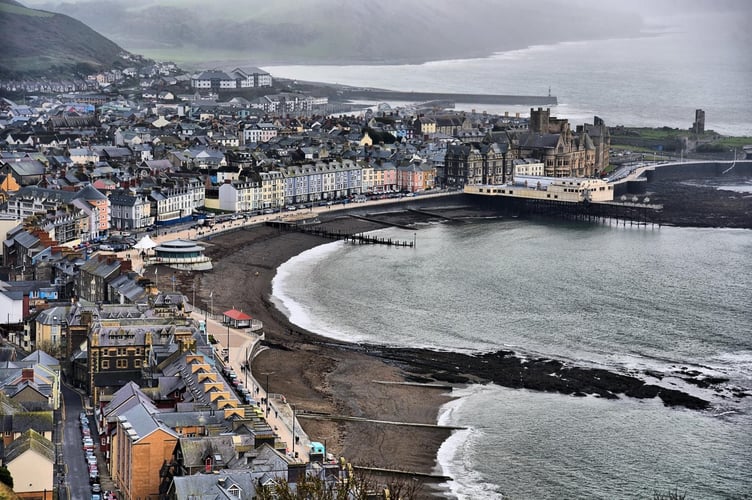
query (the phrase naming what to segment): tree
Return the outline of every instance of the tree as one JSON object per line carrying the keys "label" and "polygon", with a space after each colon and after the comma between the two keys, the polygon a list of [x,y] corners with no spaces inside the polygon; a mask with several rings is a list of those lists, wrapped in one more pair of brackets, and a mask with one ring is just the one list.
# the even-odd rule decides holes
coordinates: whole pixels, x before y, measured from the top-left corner
{"label": "tree", "polygon": [[296,500],[300,499],[311,500],[363,500],[375,498],[397,500],[416,500],[423,487],[423,483],[413,478],[400,476],[378,479],[367,470],[361,469],[350,473],[349,481],[328,482],[321,478],[309,475],[296,483],[294,488],[285,479],[276,479],[272,485],[258,488],[256,498],[259,500]]}
{"label": "tree", "polygon": [[14,484],[13,479],[10,472],[6,466],[0,466],[0,482],[1,482],[11,488],[13,488]]}

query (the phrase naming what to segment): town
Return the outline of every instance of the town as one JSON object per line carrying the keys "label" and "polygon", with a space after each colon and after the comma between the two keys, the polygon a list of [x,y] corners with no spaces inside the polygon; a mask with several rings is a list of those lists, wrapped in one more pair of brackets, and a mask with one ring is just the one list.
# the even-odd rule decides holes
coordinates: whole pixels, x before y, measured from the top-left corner
{"label": "town", "polygon": [[[610,167],[610,131],[601,119],[575,126],[542,108],[531,108],[529,117],[385,104],[355,112],[333,114],[328,97],[311,92],[279,90],[270,74],[259,69],[207,70],[189,76],[170,63],[149,66],[97,73],[79,81],[3,81],[4,90],[25,94],[23,101],[0,100],[0,232],[3,242],[0,294],[3,364],[0,379],[5,419],[5,466],[15,482],[15,491],[27,498],[51,499],[66,491],[73,499],[92,494],[99,498],[188,498],[186,491],[262,499],[270,484],[316,481],[387,498],[378,486],[354,482],[352,464],[327,452],[326,444],[306,435],[284,395],[270,392],[268,381],[254,379],[250,364],[264,341],[263,325],[240,310],[215,311],[213,300],[199,308],[195,298],[177,292],[167,276],[160,280],[152,265],[167,264],[197,272],[211,268],[199,240],[224,226],[375,200],[515,184],[542,194],[558,179],[574,185],[572,201],[583,201],[581,183],[614,196],[603,177]],[[70,444],[70,422],[82,439]],[[254,90],[255,99],[230,94]],[[111,90],[127,81],[132,91]],[[557,191],[564,199],[569,188]]]}

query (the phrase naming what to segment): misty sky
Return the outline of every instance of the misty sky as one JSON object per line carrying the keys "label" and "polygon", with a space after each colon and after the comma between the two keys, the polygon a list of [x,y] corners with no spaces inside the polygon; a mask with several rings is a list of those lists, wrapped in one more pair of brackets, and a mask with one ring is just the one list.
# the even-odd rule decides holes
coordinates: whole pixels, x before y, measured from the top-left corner
{"label": "misty sky", "polygon": [[[382,0],[378,3],[355,0],[213,0],[26,0],[24,5],[67,14],[83,22],[127,50],[154,58],[190,63],[190,58],[214,60],[235,58],[240,53],[262,65],[272,63],[288,64],[371,63],[416,63],[430,60],[484,57],[493,53],[570,41],[630,38],[644,34],[679,31],[697,33],[697,39],[730,52],[743,53],[751,43],[752,0],[637,0],[604,2],[600,0],[464,0],[460,9],[456,0]],[[232,37],[216,35],[232,32]]]}

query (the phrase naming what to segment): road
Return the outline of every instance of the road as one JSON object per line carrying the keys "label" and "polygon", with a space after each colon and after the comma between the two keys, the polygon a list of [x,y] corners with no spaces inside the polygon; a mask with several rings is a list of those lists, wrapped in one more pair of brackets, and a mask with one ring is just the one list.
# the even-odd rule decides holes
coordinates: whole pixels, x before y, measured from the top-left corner
{"label": "road", "polygon": [[89,498],[91,494],[90,486],[88,480],[88,471],[82,446],[82,437],[79,422],[79,415],[84,409],[82,395],[62,383],[62,392],[64,405],[63,412],[63,442],[62,451],[65,468],[65,481],[61,490],[60,498],[79,499]]}

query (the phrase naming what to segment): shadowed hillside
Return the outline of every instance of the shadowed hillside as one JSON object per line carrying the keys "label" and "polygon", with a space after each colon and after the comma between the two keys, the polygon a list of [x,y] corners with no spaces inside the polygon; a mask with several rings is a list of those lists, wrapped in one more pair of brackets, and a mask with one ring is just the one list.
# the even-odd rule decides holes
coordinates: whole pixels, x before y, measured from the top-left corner
{"label": "shadowed hillside", "polygon": [[116,44],[93,30],[81,22],[65,15],[27,8],[21,4],[12,0],[0,0],[0,77],[42,76],[47,75],[58,77],[63,75],[86,74],[101,68],[107,68],[123,64],[120,57],[125,51]]}

